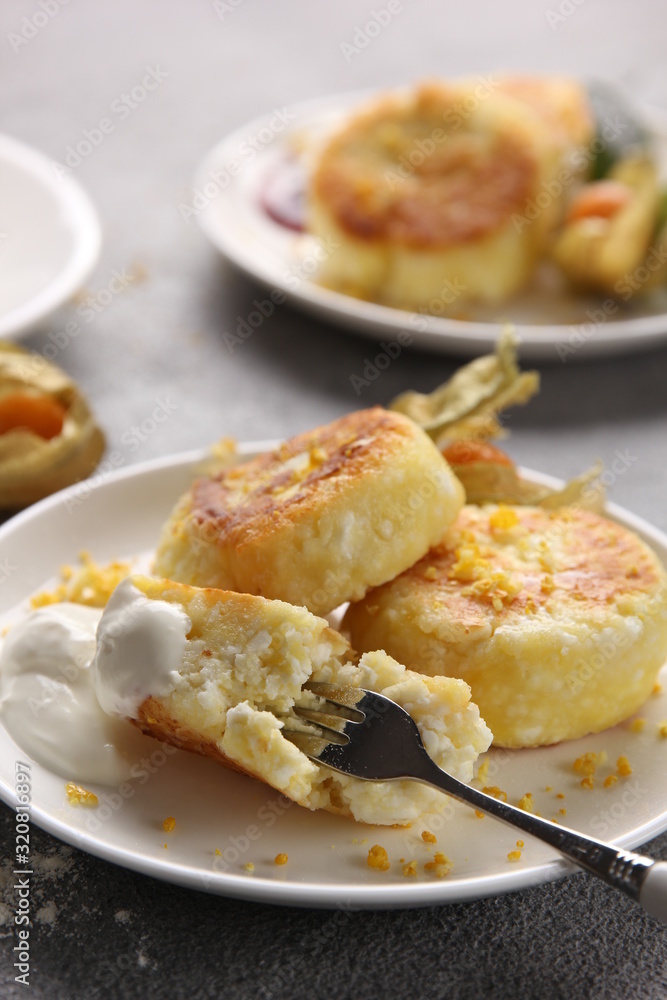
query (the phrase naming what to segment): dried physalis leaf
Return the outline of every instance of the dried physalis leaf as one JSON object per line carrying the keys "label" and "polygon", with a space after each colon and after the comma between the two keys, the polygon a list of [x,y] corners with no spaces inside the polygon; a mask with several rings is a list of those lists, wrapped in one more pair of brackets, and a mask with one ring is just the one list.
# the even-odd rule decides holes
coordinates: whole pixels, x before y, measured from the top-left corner
{"label": "dried physalis leaf", "polygon": [[90,475],[97,465],[105,449],[104,436],[94,420],[87,402],[76,385],[62,370],[39,355],[27,352],[13,344],[0,342],[0,509],[16,509],[25,506]]}
{"label": "dried physalis leaf", "polygon": [[502,436],[502,429],[496,416],[510,406],[526,403],[539,389],[539,374],[534,371],[521,373],[517,361],[517,339],[512,325],[506,324],[503,328],[495,353],[478,358],[461,368],[444,384],[429,394],[405,392],[392,401],[389,408],[407,416],[421,426],[435,442],[470,437],[489,439]]}

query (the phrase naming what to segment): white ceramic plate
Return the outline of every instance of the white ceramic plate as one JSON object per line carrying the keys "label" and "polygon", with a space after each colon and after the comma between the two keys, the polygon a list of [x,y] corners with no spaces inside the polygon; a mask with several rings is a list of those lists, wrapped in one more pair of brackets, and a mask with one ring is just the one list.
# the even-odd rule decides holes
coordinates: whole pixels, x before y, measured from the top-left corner
{"label": "white ceramic plate", "polygon": [[59,177],[52,162],[44,155],[8,136],[0,135],[0,337],[18,336],[27,332],[62,304],[81,287],[97,261],[101,240],[100,225],[91,201],[77,182],[70,176]]}
{"label": "white ceramic plate", "polygon": [[[477,819],[471,809],[450,802],[444,815],[426,821],[441,849],[454,863],[453,873],[442,881],[427,876],[421,867],[432,855],[420,838],[421,828],[401,830],[365,826],[327,814],[306,812],[260,782],[231,772],[205,759],[179,751],[167,757],[155,742],[156,751],[144,778],[132,781],[132,797],[122,798],[117,789],[92,785],[102,804],[95,810],[69,807],[64,790],[64,779],[33,763],[32,821],[59,838],[97,856],[138,871],[193,888],[257,901],[314,907],[373,908],[442,904],[493,895],[557,878],[570,868],[549,849],[528,838],[519,863],[506,859],[520,834],[490,819]],[[553,747],[520,751],[491,751],[489,782],[504,788],[512,802],[532,790],[539,811],[547,817],[558,816],[558,808],[566,808],[568,825],[626,847],[634,847],[667,828],[667,740],[657,738],[657,724],[667,717],[667,693],[650,699],[641,714],[649,721],[643,733],[635,735],[625,725],[585,739]],[[100,561],[151,550],[176,497],[188,486],[199,452],[140,465],[107,476],[88,495],[79,487],[66,490],[30,508],[0,529],[0,558],[6,580],[0,586],[0,626],[18,618],[17,603],[54,579],[54,571],[85,547]],[[605,749],[612,763],[625,752],[634,768],[634,775],[609,789],[582,790],[571,763],[584,751]],[[14,766],[25,757],[0,722],[0,796],[13,807]],[[667,537],[623,510],[612,506],[610,515],[637,532],[667,561]],[[392,865],[388,873],[371,870],[366,863],[367,848],[376,843],[386,846]],[[418,878],[403,877],[399,858],[419,861]],[[169,814],[176,818],[176,830],[165,836],[161,823]],[[272,862],[278,852],[288,853],[289,862],[281,868]],[[245,447],[245,454],[266,448],[266,444]],[[250,860],[256,865],[252,875],[242,868]]]}
{"label": "white ceramic plate", "polygon": [[[548,264],[538,275],[532,288],[498,307],[468,307],[469,321],[421,315],[364,301],[324,288],[312,280],[316,243],[311,236],[289,230],[271,220],[259,203],[268,179],[296,150],[319,139],[370,94],[349,93],[295,105],[284,114],[285,124],[273,112],[249,123],[225,138],[207,155],[195,174],[193,199],[188,207],[212,242],[232,263],[267,287],[283,292],[291,304],[354,332],[378,339],[394,338],[403,330],[412,334],[412,345],[471,358],[494,350],[502,320],[513,320],[522,343],[521,351],[523,359],[554,363],[631,352],[667,341],[667,289],[623,305],[610,317],[600,310],[603,298],[572,294]],[[660,160],[667,168],[667,135],[661,126],[655,137]]]}

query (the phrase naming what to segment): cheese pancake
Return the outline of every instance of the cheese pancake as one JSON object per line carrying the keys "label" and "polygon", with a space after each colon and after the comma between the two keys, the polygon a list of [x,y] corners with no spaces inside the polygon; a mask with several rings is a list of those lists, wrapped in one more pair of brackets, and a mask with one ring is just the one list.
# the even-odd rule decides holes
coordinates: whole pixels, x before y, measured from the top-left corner
{"label": "cheese pancake", "polygon": [[195,482],[178,504],[165,527],[156,555],[155,573],[184,583],[215,587],[284,600],[323,615],[349,599],[360,599],[370,587],[386,582],[421,558],[443,535],[463,504],[463,489],[430,438],[409,419],[378,407],[354,413],[289,440],[277,450]]}
{"label": "cheese pancake", "polygon": [[[466,301],[500,302],[523,286],[531,274],[545,240],[558,217],[564,186],[544,192],[541,187],[553,181],[566,151],[585,130],[582,91],[578,89],[579,101],[561,86],[519,81],[491,81],[483,94],[477,81],[424,84],[413,91],[385,96],[352,117],[321,151],[310,183],[309,230],[324,241],[340,244],[323,262],[319,280],[335,289],[390,305],[439,313],[456,312]],[[525,208],[539,195],[549,203],[527,221]]]}
{"label": "cheese pancake", "polygon": [[398,579],[369,593],[363,601],[350,607],[343,622],[356,649],[382,648],[412,669],[428,674],[458,677],[467,681],[498,746],[515,747],[549,744],[603,730],[631,716],[651,693],[657,673],[667,657],[667,593],[665,572],[654,553],[632,532],[598,515],[571,507],[548,511],[538,507],[466,506],[442,543]]}
{"label": "cheese pancake", "polygon": [[[320,808],[368,823],[409,824],[427,810],[441,808],[446,798],[438,791],[413,781],[369,782],[348,777],[312,762],[281,733],[284,724],[302,726],[293,707],[318,708],[322,700],[302,687],[311,680],[381,691],[411,713],[435,762],[464,781],[472,780],[474,760],[490,745],[491,735],[470,699],[469,687],[457,679],[426,677],[412,673],[384,653],[370,652],[357,665],[347,642],[322,619],[280,601],[210,589],[205,590],[135,575],[120,585],[124,614],[111,622],[112,650],[101,640],[93,669],[97,688],[106,692],[105,702],[127,707],[135,690],[145,691],[145,681],[154,675],[150,641],[143,640],[144,657],[139,658],[141,676],[129,675],[116,667],[136,655],[138,614],[132,614],[131,588],[144,606],[146,597],[153,608],[169,604],[187,617],[183,658],[169,689],[143,698],[132,711],[131,720],[145,733],[259,778],[308,809]],[[99,626],[102,636],[107,628],[104,618],[118,612],[113,595]]]}

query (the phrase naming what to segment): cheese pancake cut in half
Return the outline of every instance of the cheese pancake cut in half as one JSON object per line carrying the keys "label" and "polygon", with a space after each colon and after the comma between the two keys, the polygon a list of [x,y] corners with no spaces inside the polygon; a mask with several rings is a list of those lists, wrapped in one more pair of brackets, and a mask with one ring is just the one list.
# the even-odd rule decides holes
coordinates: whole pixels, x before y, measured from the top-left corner
{"label": "cheese pancake cut in half", "polygon": [[[582,118],[590,122],[583,90],[517,81],[513,88],[506,80],[427,83],[412,91],[387,95],[356,114],[333,136],[318,155],[309,188],[308,229],[334,249],[324,260],[319,276],[322,283],[345,293],[402,308],[415,308],[437,314],[455,314],[467,300],[498,303],[524,286],[560,213],[565,185],[553,186],[564,157],[585,129]],[[526,208],[539,196],[541,200],[536,212],[526,219]]]}
{"label": "cheese pancake cut in half", "polygon": [[310,679],[380,691],[405,708],[416,721],[429,754],[444,768],[467,783],[472,779],[474,760],[489,747],[492,738],[464,682],[444,677],[430,678],[409,671],[383,652],[369,652],[356,664],[346,640],[307,610],[264,598],[134,576],[121,583],[113,594],[100,622],[93,676],[98,699],[106,712],[131,719],[143,732],[261,779],[306,808],[326,810],[372,824],[410,823],[426,811],[442,808],[446,796],[414,781],[370,782],[348,777],[312,762],[280,732],[285,724],[301,729],[304,722],[294,715],[294,706],[318,708],[323,700],[303,687]]}
{"label": "cheese pancake cut in half", "polygon": [[197,481],[178,503],[164,529],[155,560],[155,573],[184,583],[221,588],[283,600],[324,615],[346,600],[361,598],[369,588],[390,580],[422,557],[442,537],[465,500],[462,487],[430,438],[409,419],[378,407],[348,415],[332,423],[293,438],[274,451]]}
{"label": "cheese pancake cut in half", "polygon": [[650,695],[659,670],[667,656],[667,593],[665,572],[654,553],[632,532],[598,515],[573,508],[548,511],[539,507],[466,506],[442,543],[396,580],[369,593],[363,601],[350,607],[343,622],[356,649],[382,648],[405,664],[428,675],[460,677],[471,686],[472,696],[493,732],[496,745],[514,747],[545,745],[600,731],[631,716]]}

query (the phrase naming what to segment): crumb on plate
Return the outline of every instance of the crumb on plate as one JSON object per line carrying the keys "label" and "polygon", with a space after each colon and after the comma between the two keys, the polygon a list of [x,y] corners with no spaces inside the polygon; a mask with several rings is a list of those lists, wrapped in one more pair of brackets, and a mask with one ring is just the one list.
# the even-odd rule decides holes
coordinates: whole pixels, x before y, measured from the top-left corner
{"label": "crumb on plate", "polygon": [[627,756],[622,755],[618,757],[616,764],[618,774],[623,777],[627,777],[633,773],[632,767],[629,763]]}
{"label": "crumb on plate", "polygon": [[87,807],[93,808],[98,806],[99,800],[96,794],[85,789],[83,787],[72,782],[68,782],[65,786],[67,797],[70,805],[75,806],[81,805]]}
{"label": "crumb on plate", "polygon": [[56,603],[71,602],[93,607],[104,607],[118,584],[132,572],[130,562],[113,561],[105,566],[101,566],[95,562],[87,551],[82,551],[79,556],[81,566],[64,565],[60,571],[61,581],[52,591],[41,591],[32,597],[31,604],[34,609]]}
{"label": "crumb on plate", "polygon": [[498,787],[496,786],[487,786],[482,789],[483,793],[487,794],[491,796],[504,802],[508,801],[507,793]]}
{"label": "crumb on plate", "polygon": [[389,869],[390,865],[387,852],[385,848],[377,844],[372,846],[369,850],[367,858],[367,865],[372,868],[375,868],[382,871],[386,871]]}
{"label": "crumb on plate", "polygon": [[436,852],[432,861],[428,862],[424,864],[424,870],[434,874],[437,878],[442,878],[449,874],[453,868],[453,864],[450,859],[445,856],[443,852]]}
{"label": "crumb on plate", "polygon": [[477,778],[482,784],[486,784],[488,780],[488,775],[490,764],[490,760],[487,756],[482,762],[479,767],[477,773]]}

